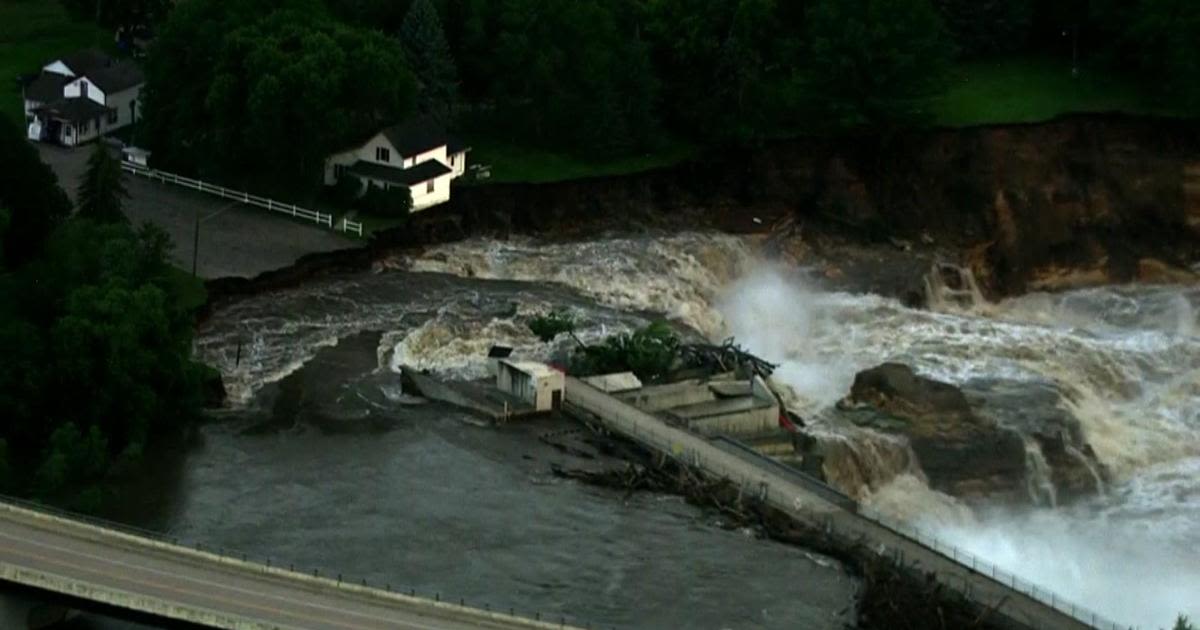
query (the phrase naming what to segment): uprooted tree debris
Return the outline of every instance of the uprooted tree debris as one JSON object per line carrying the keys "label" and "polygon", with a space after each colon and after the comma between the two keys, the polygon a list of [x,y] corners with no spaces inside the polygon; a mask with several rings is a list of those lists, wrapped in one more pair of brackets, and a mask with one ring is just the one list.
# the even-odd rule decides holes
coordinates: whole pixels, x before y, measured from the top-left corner
{"label": "uprooted tree debris", "polygon": [[[599,486],[623,490],[630,494],[641,490],[682,495],[689,504],[718,511],[729,528],[753,527],[765,537],[837,558],[863,582],[858,596],[856,628],[865,630],[886,629],[914,630],[939,629],[999,629],[1008,627],[992,610],[982,609],[956,592],[941,585],[934,576],[900,566],[894,559],[882,556],[862,545],[849,546],[833,538],[824,530],[797,522],[786,513],[760,501],[726,480],[713,480],[660,454],[652,455],[634,443],[612,436],[602,450],[626,459],[626,467],[591,471],[552,468],[556,475]],[[593,440],[587,441],[595,446],[601,446]]]}
{"label": "uprooted tree debris", "polygon": [[704,367],[716,372],[736,371],[741,368],[749,368],[753,373],[765,378],[769,377],[779,366],[752,354],[737,345],[731,337],[719,345],[694,343],[679,345],[678,354],[684,365],[690,368]]}

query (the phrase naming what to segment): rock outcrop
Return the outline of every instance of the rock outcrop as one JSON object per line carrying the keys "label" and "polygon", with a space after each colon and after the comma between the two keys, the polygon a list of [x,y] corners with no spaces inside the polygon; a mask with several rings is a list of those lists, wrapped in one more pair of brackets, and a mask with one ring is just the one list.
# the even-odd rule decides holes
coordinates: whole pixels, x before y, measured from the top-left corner
{"label": "rock outcrop", "polygon": [[842,407],[864,409],[875,412],[850,416],[859,424],[882,432],[902,435],[907,438],[931,487],[957,497],[1020,497],[1025,491],[1025,450],[1023,438],[1015,431],[974,414],[965,395],[955,386],[919,376],[907,366],[899,363],[888,363],[859,373]]}
{"label": "rock outcrop", "polygon": [[968,394],[959,387],[917,375],[910,367],[897,363],[889,363],[858,373],[850,393],[840,406],[857,425],[890,434],[906,437],[931,488],[966,499],[986,498],[1018,502],[1065,502],[1101,490],[1107,473],[1083,438],[1078,421],[1057,405],[1057,393],[1048,387],[996,382],[980,384]]}

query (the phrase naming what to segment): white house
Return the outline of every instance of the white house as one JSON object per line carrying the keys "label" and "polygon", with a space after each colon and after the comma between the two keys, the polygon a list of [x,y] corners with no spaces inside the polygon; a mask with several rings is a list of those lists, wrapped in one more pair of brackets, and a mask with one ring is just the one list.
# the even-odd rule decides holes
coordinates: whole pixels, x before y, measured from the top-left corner
{"label": "white house", "polygon": [[41,73],[24,87],[24,105],[29,139],[75,146],[136,122],[139,116],[138,108],[144,77],[139,67],[131,61],[118,61],[98,50],[87,49],[50,62],[43,67]]}
{"label": "white house", "polygon": [[450,182],[465,172],[468,147],[452,139],[437,125],[426,118],[416,118],[407,122],[384,129],[360,145],[330,156],[325,162],[324,183],[333,186],[346,174],[354,176],[366,184],[388,189],[403,186],[410,190],[414,212],[448,201],[450,197]]}

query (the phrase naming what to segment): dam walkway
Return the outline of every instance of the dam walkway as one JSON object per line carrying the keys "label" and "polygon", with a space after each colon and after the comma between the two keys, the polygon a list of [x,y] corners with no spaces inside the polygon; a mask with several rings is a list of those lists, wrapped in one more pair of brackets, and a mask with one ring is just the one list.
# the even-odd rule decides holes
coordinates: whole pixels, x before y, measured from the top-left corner
{"label": "dam walkway", "polygon": [[[133,534],[0,501],[0,582],[71,608],[113,610],[130,613],[157,625],[257,630],[294,630],[537,629],[566,628],[565,624],[541,621],[398,593],[385,589],[260,564]],[[0,627],[17,629],[28,626],[25,619],[0,619]]]}
{"label": "dam walkway", "polygon": [[827,531],[833,538],[850,546],[860,543],[915,570],[933,574],[939,582],[989,611],[1008,627],[1024,630],[1078,630],[1088,628],[1115,630],[1123,627],[1079,606],[1062,600],[1052,593],[1026,584],[986,563],[896,523],[888,523],[878,516],[863,514],[853,502],[817,480],[721,438],[711,439],[671,426],[656,417],[576,379],[568,378],[565,389],[566,410],[598,422],[601,426],[715,478],[724,478],[744,489],[746,493],[790,514],[796,521]]}

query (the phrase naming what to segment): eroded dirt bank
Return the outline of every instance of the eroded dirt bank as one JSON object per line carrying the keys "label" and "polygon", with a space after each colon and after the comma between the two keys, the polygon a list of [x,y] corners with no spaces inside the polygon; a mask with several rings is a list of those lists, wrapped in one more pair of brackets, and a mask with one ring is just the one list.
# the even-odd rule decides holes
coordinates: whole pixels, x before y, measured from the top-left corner
{"label": "eroded dirt bank", "polygon": [[[1040,124],[915,132],[895,135],[792,140],[754,149],[714,152],[695,162],[634,175],[543,184],[500,184],[459,188],[450,204],[417,215],[410,226],[379,235],[367,250],[314,255],[292,267],[250,280],[217,280],[209,283],[214,299],[290,285],[328,269],[362,269],[394,249],[425,246],[469,237],[525,235],[557,240],[645,230],[715,229],[734,233],[777,233],[783,253],[796,250],[787,241],[802,241],[835,261],[838,247],[888,251],[890,257],[954,257],[972,265],[985,292],[993,296],[1108,282],[1191,280],[1187,268],[1200,254],[1200,125],[1178,121],[1117,116],[1075,116]],[[902,294],[911,287],[897,286],[887,292]]]}

